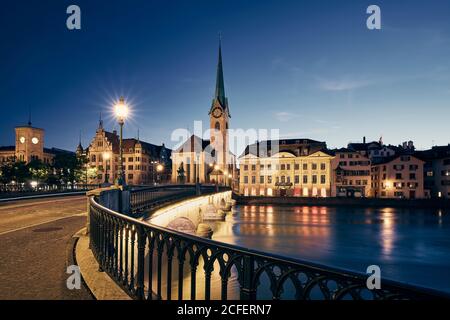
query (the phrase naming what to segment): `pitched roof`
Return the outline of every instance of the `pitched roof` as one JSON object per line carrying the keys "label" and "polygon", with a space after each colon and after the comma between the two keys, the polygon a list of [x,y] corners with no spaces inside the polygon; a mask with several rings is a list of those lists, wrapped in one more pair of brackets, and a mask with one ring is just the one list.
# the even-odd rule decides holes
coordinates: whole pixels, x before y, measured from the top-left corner
{"label": "pitched roof", "polygon": [[185,152],[200,152],[206,149],[210,144],[210,140],[204,140],[199,137],[195,135],[193,135],[185,141],[181,146],[174,151],[174,152],[178,153]]}

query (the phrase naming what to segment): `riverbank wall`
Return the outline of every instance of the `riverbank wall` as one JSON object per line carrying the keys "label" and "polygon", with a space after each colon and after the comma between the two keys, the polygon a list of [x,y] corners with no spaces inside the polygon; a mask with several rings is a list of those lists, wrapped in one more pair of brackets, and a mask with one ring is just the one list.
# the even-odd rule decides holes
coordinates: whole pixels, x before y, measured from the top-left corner
{"label": "riverbank wall", "polygon": [[233,199],[237,200],[237,204],[246,205],[274,205],[297,206],[346,206],[369,207],[388,207],[411,208],[423,208],[446,209],[450,209],[450,199],[391,199],[369,198],[342,198],[332,197],[326,198],[304,197],[246,197],[233,194]]}

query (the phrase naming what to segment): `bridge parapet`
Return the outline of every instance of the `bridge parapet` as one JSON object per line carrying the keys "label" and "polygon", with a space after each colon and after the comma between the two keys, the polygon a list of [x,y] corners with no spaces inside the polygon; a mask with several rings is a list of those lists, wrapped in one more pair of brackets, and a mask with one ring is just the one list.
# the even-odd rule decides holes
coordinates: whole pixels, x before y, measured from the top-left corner
{"label": "bridge parapet", "polygon": [[[370,290],[366,286],[367,275],[347,271],[224,243],[169,229],[153,223],[149,223],[110,209],[100,204],[101,192],[92,194],[89,198],[90,247],[99,265],[99,269],[104,271],[133,298],[141,300],[164,299],[209,299],[216,298],[224,300],[229,299],[254,300],[261,297],[262,288],[270,293],[270,298],[277,299],[292,298],[296,299],[353,300],[416,300],[449,298],[449,294],[382,279],[382,288]],[[150,202],[138,196],[134,208],[147,208]],[[162,201],[161,197],[173,201],[174,193],[165,196],[153,194],[158,201]],[[161,208],[161,214],[155,215],[154,219],[162,219],[164,210]],[[219,290],[219,296],[213,297],[214,289]],[[239,290],[235,296],[231,292],[233,288]],[[232,281],[239,283],[233,287]]]}

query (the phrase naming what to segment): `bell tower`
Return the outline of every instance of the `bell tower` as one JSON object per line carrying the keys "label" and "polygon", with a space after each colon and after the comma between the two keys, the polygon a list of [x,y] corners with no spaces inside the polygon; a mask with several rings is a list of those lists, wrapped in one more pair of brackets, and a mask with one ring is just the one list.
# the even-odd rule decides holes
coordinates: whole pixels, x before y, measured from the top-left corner
{"label": "bell tower", "polygon": [[217,69],[215,95],[209,112],[210,120],[210,130],[211,134],[210,136],[211,144],[216,153],[216,163],[220,166],[221,170],[226,171],[227,159],[229,152],[229,145],[228,133],[230,113],[228,106],[228,101],[225,95],[224,81],[222,60],[221,43],[219,39],[219,52]]}

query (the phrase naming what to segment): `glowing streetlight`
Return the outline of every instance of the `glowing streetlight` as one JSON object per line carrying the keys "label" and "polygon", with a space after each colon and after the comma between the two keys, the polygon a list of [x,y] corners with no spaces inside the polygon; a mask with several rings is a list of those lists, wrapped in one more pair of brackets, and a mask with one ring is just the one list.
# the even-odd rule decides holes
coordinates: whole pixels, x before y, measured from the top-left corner
{"label": "glowing streetlight", "polygon": [[120,128],[120,136],[119,151],[120,153],[118,178],[117,182],[118,186],[123,185],[124,187],[125,183],[123,168],[123,127],[125,120],[128,115],[129,111],[128,107],[123,97],[121,97],[118,102],[114,107],[114,112],[119,124]]}
{"label": "glowing streetlight", "polygon": [[164,170],[164,166],[162,164],[158,164],[156,168],[158,174],[157,176],[158,184],[160,181],[160,173]]}

